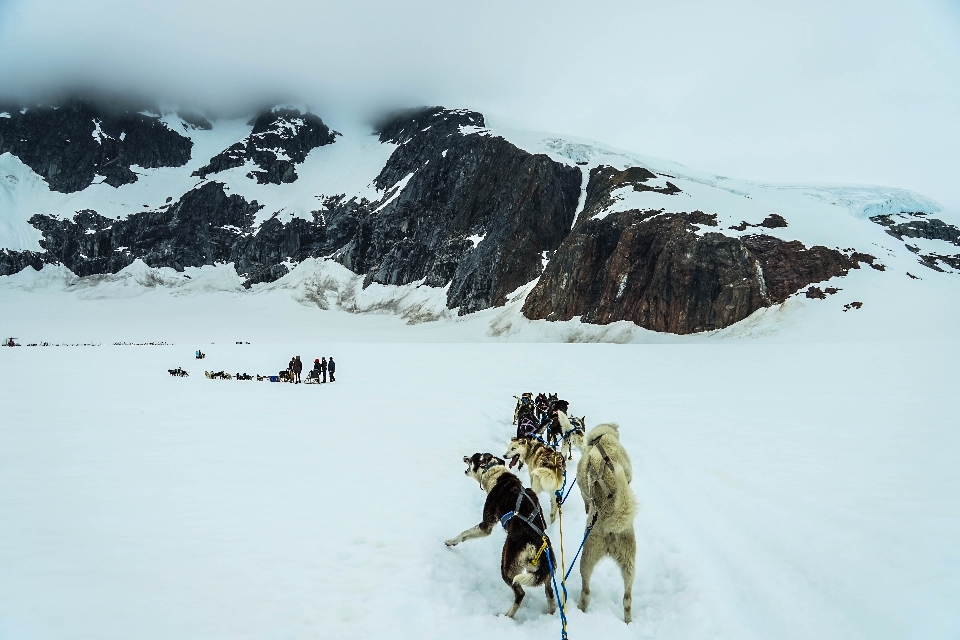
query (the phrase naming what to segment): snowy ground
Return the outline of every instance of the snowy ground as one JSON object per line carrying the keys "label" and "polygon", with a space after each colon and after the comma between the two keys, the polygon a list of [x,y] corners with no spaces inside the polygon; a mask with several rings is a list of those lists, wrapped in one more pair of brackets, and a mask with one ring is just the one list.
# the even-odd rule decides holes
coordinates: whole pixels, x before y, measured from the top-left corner
{"label": "snowy ground", "polygon": [[[703,344],[373,344],[327,340],[320,321],[314,337],[298,344],[233,344],[235,324],[213,322],[204,344],[0,349],[0,639],[301,638],[457,637],[558,638],[559,621],[545,614],[542,590],[530,594],[515,621],[495,617],[511,600],[498,572],[502,532],[449,550],[441,541],[478,522],[484,494],[462,474],[461,456],[478,451],[504,452],[513,393],[557,390],[589,424],[616,419],[634,460],[639,548],[633,625],[621,623],[619,573],[608,560],[597,571],[591,612],[570,612],[571,638],[956,638],[960,633],[960,437],[954,404],[960,341],[777,344],[769,341],[725,341]],[[281,368],[293,353],[309,358],[334,355],[339,364],[337,384],[316,386],[206,380],[201,368],[267,373]],[[583,526],[582,503],[575,488],[563,522],[568,560]],[[194,375],[174,380],[164,370],[180,365]],[[398,321],[393,340],[417,333]],[[580,595],[576,569],[569,584],[572,599]],[[340,341],[352,337],[342,326],[329,329]],[[385,318],[342,314],[360,324]],[[209,353],[202,363],[191,359],[196,347]]]}

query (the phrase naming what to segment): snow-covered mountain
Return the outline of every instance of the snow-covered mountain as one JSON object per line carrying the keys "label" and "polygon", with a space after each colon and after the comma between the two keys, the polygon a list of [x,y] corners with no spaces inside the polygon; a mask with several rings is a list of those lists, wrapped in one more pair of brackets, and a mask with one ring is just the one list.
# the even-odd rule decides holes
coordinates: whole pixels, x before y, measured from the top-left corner
{"label": "snow-covered mountain", "polygon": [[[294,277],[299,298],[352,311],[394,309],[414,321],[501,308],[529,320],[570,321],[603,325],[625,320],[654,331],[686,334],[722,329],[792,298],[824,299],[842,289],[863,305],[871,279],[943,278],[950,289],[960,268],[960,229],[944,220],[936,202],[911,192],[889,188],[770,185],[709,175],[672,163],[577,140],[499,127],[474,111],[433,108],[395,115],[370,134],[340,134],[304,108],[276,107],[249,119],[211,122],[195,114],[112,108],[76,101],[56,106],[0,107],[0,276],[54,264],[69,271],[59,282],[122,273],[177,288],[192,280],[191,270],[218,264],[229,270],[230,287],[256,292]],[[379,285],[380,302],[357,303],[372,284]],[[869,271],[851,287],[835,279]],[[395,302],[415,292],[413,310]]]}

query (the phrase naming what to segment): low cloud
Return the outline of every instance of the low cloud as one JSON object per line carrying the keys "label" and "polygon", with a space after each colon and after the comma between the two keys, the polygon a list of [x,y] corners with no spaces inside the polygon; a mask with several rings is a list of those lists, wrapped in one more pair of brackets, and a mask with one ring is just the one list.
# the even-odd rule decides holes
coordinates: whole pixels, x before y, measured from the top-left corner
{"label": "low cloud", "polygon": [[960,143],[960,15],[949,0],[879,1],[869,3],[705,1],[647,2],[510,1],[308,2],[296,0],[270,5],[240,0],[141,2],[133,0],[91,0],[87,2],[0,0],[0,98],[32,101],[78,92],[141,97],[218,114],[248,111],[271,102],[305,102],[337,128],[364,127],[391,110],[438,104],[472,108],[516,126],[582,136],[722,174],[767,180],[875,183],[916,189],[960,212],[957,149]]}

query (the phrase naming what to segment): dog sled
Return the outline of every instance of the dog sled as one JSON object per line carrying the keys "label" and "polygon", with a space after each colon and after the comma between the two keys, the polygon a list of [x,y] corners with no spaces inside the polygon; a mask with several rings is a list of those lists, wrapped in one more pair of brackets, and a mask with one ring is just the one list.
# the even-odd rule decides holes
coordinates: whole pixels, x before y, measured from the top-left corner
{"label": "dog sled", "polygon": [[181,368],[180,366],[175,369],[169,369],[168,372],[171,376],[178,377],[185,377],[189,376],[189,373]]}
{"label": "dog sled", "polygon": [[324,382],[321,378],[321,371],[313,369],[308,372],[307,376],[304,380],[304,384],[320,384]]}

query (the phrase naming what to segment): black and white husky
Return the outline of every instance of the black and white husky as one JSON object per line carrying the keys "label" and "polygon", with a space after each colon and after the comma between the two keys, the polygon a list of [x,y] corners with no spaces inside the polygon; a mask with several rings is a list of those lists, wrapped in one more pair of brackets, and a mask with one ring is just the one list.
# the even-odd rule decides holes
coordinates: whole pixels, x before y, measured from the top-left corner
{"label": "black and white husky", "polygon": [[501,560],[501,577],[514,593],[514,603],[505,615],[513,618],[526,594],[522,586],[544,586],[550,615],[557,609],[551,582],[548,562],[555,566],[555,559],[545,534],[546,524],[536,495],[532,490],[524,488],[519,478],[508,470],[503,460],[488,453],[476,453],[463,459],[467,466],[465,474],[476,480],[487,494],[481,523],[446,541],[446,545],[451,547],[470,539],[487,536],[499,524],[503,524],[506,534]]}

